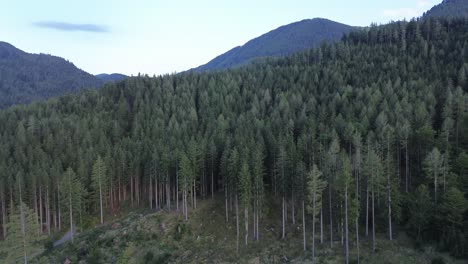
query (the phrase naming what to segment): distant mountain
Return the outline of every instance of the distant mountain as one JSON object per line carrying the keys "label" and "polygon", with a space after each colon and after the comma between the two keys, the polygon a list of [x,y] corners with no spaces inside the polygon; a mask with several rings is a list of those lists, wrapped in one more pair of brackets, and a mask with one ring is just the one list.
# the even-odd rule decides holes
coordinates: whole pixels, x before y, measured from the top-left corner
{"label": "distant mountain", "polygon": [[427,12],[425,13],[424,17],[452,17],[450,18],[459,17],[467,17],[468,15],[468,0],[445,0],[440,4],[435,6]]}
{"label": "distant mountain", "polygon": [[248,42],[242,46],[236,47],[212,60],[206,64],[191,70],[197,71],[218,70],[243,65],[257,58],[273,56],[282,56],[314,47],[318,46],[322,41],[332,41],[339,40],[344,34],[354,30],[352,26],[347,25],[321,18],[314,18],[300,21],[280,27]]}
{"label": "distant mountain", "polygon": [[75,92],[84,88],[97,88],[103,85],[103,81],[88,73],[78,68],[71,63],[62,58],[50,55],[42,54],[31,54],[23,51],[6,42],[0,42],[0,108],[4,108],[16,104],[20,104],[29,103],[34,101]]}
{"label": "distant mountain", "polygon": [[128,76],[121,74],[117,73],[107,74],[104,73],[102,74],[95,75],[96,77],[105,82],[114,82],[122,80],[128,78]]}

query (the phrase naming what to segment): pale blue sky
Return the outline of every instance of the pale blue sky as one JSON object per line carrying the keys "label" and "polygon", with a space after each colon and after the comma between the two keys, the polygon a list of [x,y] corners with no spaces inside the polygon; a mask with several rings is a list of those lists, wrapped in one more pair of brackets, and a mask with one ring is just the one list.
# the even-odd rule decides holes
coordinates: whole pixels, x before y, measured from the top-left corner
{"label": "pale blue sky", "polygon": [[355,26],[366,26],[373,22],[380,23],[418,16],[442,0],[321,0],[234,0],[230,1],[212,0],[75,0],[71,1],[59,0],[0,0],[0,41],[6,41],[25,51],[33,53],[47,53],[62,57],[72,62],[80,68],[93,74],[118,72],[130,75],[139,73],[156,74],[179,72],[201,65],[232,48],[282,25],[309,18],[322,17]]}

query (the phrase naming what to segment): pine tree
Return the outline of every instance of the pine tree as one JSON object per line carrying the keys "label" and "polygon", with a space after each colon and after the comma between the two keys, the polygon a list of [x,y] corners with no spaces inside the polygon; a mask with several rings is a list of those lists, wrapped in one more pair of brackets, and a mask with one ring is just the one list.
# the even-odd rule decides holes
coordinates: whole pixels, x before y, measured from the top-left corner
{"label": "pine tree", "polygon": [[424,161],[424,167],[426,174],[427,178],[433,180],[434,192],[434,202],[437,206],[437,201],[438,185],[440,185],[439,177],[443,172],[443,157],[442,155],[437,148],[433,148],[433,150],[429,153]]}
{"label": "pine tree", "polygon": [[320,212],[322,205],[322,194],[327,185],[326,181],[322,180],[322,172],[320,172],[315,164],[314,164],[311,171],[308,173],[307,180],[307,189],[308,193],[307,200],[307,209],[310,214],[312,214],[312,263],[315,263],[315,223],[316,217]]}
{"label": "pine tree", "polygon": [[104,162],[100,156],[99,155],[94,165],[92,171],[92,183],[95,194],[98,197],[100,214],[100,223],[103,224],[104,222],[104,215],[103,200],[105,199],[106,191],[107,178],[106,169]]}
{"label": "pine tree", "polygon": [[249,233],[248,226],[249,226],[248,213],[250,209],[251,196],[252,188],[251,186],[252,182],[250,171],[248,165],[248,164],[245,160],[242,164],[239,175],[239,195],[241,203],[241,207],[245,208],[244,209],[244,216],[245,238],[245,244],[247,247],[248,243],[248,231]]}

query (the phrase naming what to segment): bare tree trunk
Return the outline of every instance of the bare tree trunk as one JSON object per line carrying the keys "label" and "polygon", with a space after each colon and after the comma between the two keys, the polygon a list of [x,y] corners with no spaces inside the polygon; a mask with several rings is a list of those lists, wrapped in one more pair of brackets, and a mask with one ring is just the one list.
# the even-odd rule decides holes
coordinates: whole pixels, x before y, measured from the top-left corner
{"label": "bare tree trunk", "polygon": [[282,201],[282,239],[285,239],[285,198],[283,194]]}
{"label": "bare tree trunk", "polygon": [[257,227],[256,228],[256,233],[257,231],[256,236],[257,240],[260,240],[259,231],[259,221],[261,213],[261,209],[259,201],[257,199],[257,216],[256,214],[257,219],[256,223]]}
{"label": "bare tree trunk", "polygon": [[194,207],[196,210],[197,206],[197,201],[196,194],[197,196],[196,191],[196,180],[194,180]]}
{"label": "bare tree trunk", "polygon": [[131,175],[130,182],[130,188],[131,204],[132,208],[134,204],[133,203],[134,194],[133,196],[134,179],[133,181],[134,177],[132,176]]}
{"label": "bare tree trunk", "polygon": [[294,226],[295,224],[295,203],[294,196],[292,193],[292,201],[291,199],[292,211],[291,213],[292,217],[292,222]]}
{"label": "bare tree trunk", "polygon": [[176,210],[179,211],[179,175],[177,165],[176,168]]}
{"label": "bare tree trunk", "polygon": [[[22,192],[21,190],[20,179],[18,179],[19,193],[20,215],[21,229],[23,242],[24,258],[24,262],[25,264],[28,263],[27,259],[27,255],[26,236],[26,232],[25,217],[23,209]],[[12,209],[13,211],[13,206]]]}
{"label": "bare tree trunk", "polygon": [[58,229],[61,230],[61,214],[60,197],[60,186],[57,182],[57,188],[58,204]]}
{"label": "bare tree trunk", "polygon": [[51,233],[50,227],[51,225],[50,216],[50,207],[49,190],[49,186],[47,186],[46,191],[46,214],[47,230],[49,237]]}
{"label": "bare tree trunk", "polygon": [[345,235],[346,253],[346,264],[350,263],[349,262],[349,237],[348,218],[348,187],[346,184],[345,191]]}
{"label": "bare tree trunk", "polygon": [[314,187],[314,190],[312,194],[313,199],[312,216],[312,263],[315,264],[315,218],[316,200],[316,188],[318,187]]}
{"label": "bare tree trunk", "polygon": [[211,198],[214,199],[214,175],[213,164],[213,160],[212,158],[211,174]]}
{"label": "bare tree trunk", "polygon": [[40,232],[42,235],[43,231],[43,212],[42,195],[42,186],[39,186],[39,208],[40,222],[39,220],[40,224]]}
{"label": "bare tree trunk", "polygon": [[302,217],[303,233],[303,250],[306,251],[306,230],[305,213],[305,203],[303,199],[302,204]]}
{"label": "bare tree trunk", "polygon": [[369,222],[369,182],[367,182],[366,191],[366,227],[365,231],[366,237],[368,236]]}
{"label": "bare tree trunk", "polygon": [[375,209],[374,192],[374,188],[372,185],[372,240],[373,238],[372,245],[373,251],[374,253],[376,248],[375,233]]}
{"label": "bare tree trunk", "polygon": [[247,247],[248,243],[248,224],[249,226],[248,217],[248,209],[247,205],[244,209],[245,225],[245,244]]}
{"label": "bare tree trunk", "polygon": [[153,196],[152,185],[152,179],[150,176],[149,189],[149,199],[150,209],[153,209],[153,204],[152,200]]}
{"label": "bare tree trunk", "polygon": [[329,184],[329,210],[330,232],[330,248],[334,247],[333,246],[333,223],[332,204],[331,187]]}
{"label": "bare tree trunk", "polygon": [[70,171],[68,172],[69,180],[69,210],[70,224],[71,240],[73,244],[74,238],[73,221],[73,214],[72,197],[72,193],[71,178]]}
{"label": "bare tree trunk", "polygon": [[405,190],[407,194],[408,192],[408,186],[409,168],[409,163],[408,146],[408,139],[406,139],[405,142]]}
{"label": "bare tree trunk", "polygon": [[[99,172],[99,189],[100,205],[100,222],[101,224],[105,223],[103,221],[103,204],[102,189],[101,178],[102,174],[101,176],[101,171],[100,171]],[[99,166],[99,171],[100,169],[100,167]]]}
{"label": "bare tree trunk", "polygon": [[6,210],[5,206],[6,206],[5,200],[5,196],[3,190],[2,191],[0,194],[1,203],[2,211],[2,226],[3,230],[2,235],[3,235],[3,239],[5,239],[7,233],[6,222]]}
{"label": "bare tree trunk", "polygon": [[227,188],[225,185],[225,207],[226,223],[230,222],[229,221],[228,208],[228,195]]}
{"label": "bare tree trunk", "polygon": [[357,263],[359,264],[360,262],[360,254],[359,237],[359,230],[358,217],[356,217],[355,222],[356,238],[356,242],[357,258]]}
{"label": "bare tree trunk", "polygon": [[323,244],[323,230],[324,232],[323,227],[323,208],[321,208],[320,215],[320,243]]}
{"label": "bare tree trunk", "polygon": [[239,252],[239,238],[240,234],[239,229],[239,221],[238,206],[238,202],[237,193],[235,198],[236,202],[235,200],[236,212],[236,223],[237,239],[237,252]]}
{"label": "bare tree trunk", "polygon": [[161,208],[159,206],[159,199],[158,188],[158,184],[157,175],[155,181],[154,187],[155,191],[154,197],[155,195],[155,208],[157,209]]}
{"label": "bare tree trunk", "polygon": [[38,207],[37,191],[37,187],[35,185],[34,187],[33,200],[34,204],[34,208],[36,220],[37,224],[38,222],[38,228],[37,233],[39,236],[41,232],[40,227],[40,221]]}

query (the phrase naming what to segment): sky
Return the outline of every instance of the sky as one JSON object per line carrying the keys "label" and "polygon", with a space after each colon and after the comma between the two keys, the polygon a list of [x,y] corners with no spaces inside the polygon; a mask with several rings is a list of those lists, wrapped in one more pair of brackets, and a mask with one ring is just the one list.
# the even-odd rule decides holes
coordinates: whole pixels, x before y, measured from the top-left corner
{"label": "sky", "polygon": [[280,26],[305,19],[320,17],[355,26],[367,26],[374,22],[380,24],[419,16],[443,0],[321,0],[235,0],[231,1],[213,0],[43,0],[0,0],[0,41],[5,41],[29,53],[44,53],[62,57],[72,62],[78,67],[93,74],[106,73],[121,73],[129,75],[145,74],[154,75],[180,72],[206,63],[215,57],[231,49]]}

